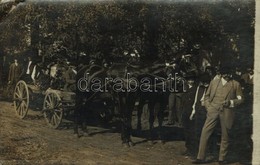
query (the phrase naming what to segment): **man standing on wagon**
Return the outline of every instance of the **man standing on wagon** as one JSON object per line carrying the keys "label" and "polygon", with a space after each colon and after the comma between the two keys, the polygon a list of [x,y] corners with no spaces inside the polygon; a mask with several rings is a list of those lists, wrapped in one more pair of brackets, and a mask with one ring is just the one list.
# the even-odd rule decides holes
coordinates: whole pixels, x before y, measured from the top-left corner
{"label": "man standing on wagon", "polygon": [[24,74],[22,79],[26,82],[29,83],[33,82],[32,81],[31,74],[32,76],[33,69],[35,65],[33,62],[31,57],[29,56],[28,56],[25,66],[24,70],[25,68],[25,74]]}

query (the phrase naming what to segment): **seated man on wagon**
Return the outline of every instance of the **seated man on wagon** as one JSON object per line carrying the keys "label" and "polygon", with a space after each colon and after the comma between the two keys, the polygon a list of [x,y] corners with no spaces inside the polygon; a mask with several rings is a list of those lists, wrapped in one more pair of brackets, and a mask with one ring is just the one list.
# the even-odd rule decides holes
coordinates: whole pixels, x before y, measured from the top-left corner
{"label": "seated man on wagon", "polygon": [[43,90],[45,90],[49,88],[50,86],[51,79],[49,74],[49,70],[45,65],[45,64],[41,62],[37,62],[37,63],[34,67],[32,74],[32,77],[34,84],[35,85],[39,87]]}

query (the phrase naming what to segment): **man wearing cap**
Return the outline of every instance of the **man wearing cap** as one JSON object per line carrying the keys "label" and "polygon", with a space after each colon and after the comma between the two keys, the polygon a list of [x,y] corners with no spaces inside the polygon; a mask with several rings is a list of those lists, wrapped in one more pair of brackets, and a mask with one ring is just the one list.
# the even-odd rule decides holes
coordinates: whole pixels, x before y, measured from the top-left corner
{"label": "man wearing cap", "polygon": [[220,70],[221,78],[219,79],[212,80],[206,93],[204,99],[204,104],[206,108],[207,112],[207,117],[204,125],[202,131],[200,139],[199,151],[196,159],[192,164],[200,164],[207,163],[205,159],[206,157],[206,151],[208,143],[209,138],[213,132],[217,124],[218,120],[220,121],[221,129],[221,142],[218,161],[219,161],[219,164],[226,164],[226,156],[228,151],[229,141],[229,136],[230,130],[232,126],[234,118],[234,108],[243,102],[242,90],[240,84],[236,81],[231,79],[231,69],[226,67]]}

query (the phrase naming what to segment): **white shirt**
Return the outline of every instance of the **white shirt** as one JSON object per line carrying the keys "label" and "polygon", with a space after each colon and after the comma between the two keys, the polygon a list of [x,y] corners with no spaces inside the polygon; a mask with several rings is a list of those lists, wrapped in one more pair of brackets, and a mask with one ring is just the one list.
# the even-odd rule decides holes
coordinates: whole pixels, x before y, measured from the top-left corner
{"label": "white shirt", "polygon": [[29,61],[29,63],[27,69],[26,74],[30,74],[30,66],[32,62],[33,61]]}
{"label": "white shirt", "polygon": [[213,79],[215,80],[216,79],[220,79],[220,75],[216,75]]}
{"label": "white shirt", "polygon": [[32,80],[36,80],[34,79],[39,76],[39,72],[36,76],[36,65],[35,65],[32,72],[31,76]]}
{"label": "white shirt", "polygon": [[[221,78],[222,85],[224,86],[227,82],[224,78]],[[231,108],[234,107],[234,101],[232,100],[230,100],[230,106]],[[241,100],[242,98],[239,94],[237,97],[238,100]]]}
{"label": "white shirt", "polygon": [[224,86],[227,82],[224,78],[221,78],[222,85]]}

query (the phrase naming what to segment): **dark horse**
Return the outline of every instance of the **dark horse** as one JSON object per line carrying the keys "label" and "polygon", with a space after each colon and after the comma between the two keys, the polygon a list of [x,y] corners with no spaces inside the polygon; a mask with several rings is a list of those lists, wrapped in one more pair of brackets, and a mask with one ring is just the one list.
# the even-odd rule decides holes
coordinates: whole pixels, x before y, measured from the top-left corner
{"label": "dark horse", "polygon": [[[78,127],[79,123],[82,123],[82,128],[84,132],[87,132],[85,118],[86,110],[91,102],[98,100],[113,100],[114,104],[118,108],[121,120],[121,138],[123,143],[127,146],[134,145],[131,139],[132,129],[132,113],[135,106],[135,102],[139,99],[138,114],[139,117],[138,122],[138,128],[141,129],[141,124],[140,117],[142,112],[142,108],[145,103],[148,103],[148,107],[150,112],[149,121],[150,139],[153,140],[153,125],[155,117],[155,106],[158,102],[160,105],[160,110],[158,111],[159,131],[159,139],[162,140],[161,131],[163,119],[163,112],[166,108],[168,94],[166,85],[173,80],[168,78],[165,68],[165,63],[157,63],[143,64],[115,63],[108,67],[94,64],[86,66],[78,70],[77,78],[77,82],[83,78],[85,85],[81,83],[77,85],[75,119],[75,133],[78,134]],[[182,66],[181,70],[187,74],[190,74],[197,71],[195,67],[183,67],[192,62],[190,61],[186,61],[177,65]],[[185,80],[180,75],[181,82],[184,82]],[[92,87],[96,87],[93,91]],[[87,90],[81,90],[87,88]]]}
{"label": "dark horse", "polygon": [[[163,119],[163,110],[166,109],[167,101],[166,81],[167,81],[166,77],[167,77],[165,70],[165,64],[157,63],[152,63],[148,65],[144,64],[134,65],[128,64],[125,68],[126,85],[124,93],[120,92],[119,94],[122,99],[121,101],[123,122],[122,133],[122,139],[123,143],[127,145],[127,146],[132,145],[131,137],[132,129],[131,120],[132,122],[132,113],[136,102],[138,99],[139,103],[137,108],[138,112],[138,118],[137,129],[141,131],[141,118],[143,107],[146,103],[148,104],[149,114],[149,131],[150,133],[148,138],[152,141],[154,138],[154,126],[155,114],[157,114],[159,125],[159,139],[162,140],[161,131]],[[155,106],[158,102],[160,106],[158,113],[155,113]],[[136,81],[138,84],[133,83]]]}
{"label": "dark horse", "polygon": [[[136,97],[139,101],[138,108],[137,106],[138,116],[137,125],[137,129],[139,132],[142,128],[141,123],[141,116],[143,112],[143,108],[146,103],[148,105],[149,117],[149,134],[148,138],[152,143],[155,138],[154,123],[156,117],[157,115],[158,121],[158,136],[160,141],[163,142],[162,131],[162,127],[164,116],[164,110],[165,110],[168,103],[167,99],[169,94],[168,89],[168,83],[170,82],[167,75],[165,65],[164,63],[158,63],[154,62],[148,66],[143,66],[146,68],[144,69],[140,69],[141,73],[139,73],[137,77],[138,81],[142,83],[136,93]],[[155,108],[157,103],[158,105],[159,103],[159,108],[157,112]]]}
{"label": "dark horse", "polygon": [[74,117],[74,134],[78,135],[79,137],[79,133],[78,126],[81,125],[82,127],[83,135],[88,135],[86,124],[87,108],[88,110],[89,103],[100,101],[101,98],[106,97],[107,92],[103,92],[100,90],[104,90],[102,86],[99,88],[91,89],[92,85],[94,85],[94,79],[95,77],[97,81],[100,80],[104,80],[106,76],[106,72],[105,68],[99,65],[93,64],[92,65],[88,65],[81,67],[83,68],[78,68],[76,79],[77,84],[76,93],[76,99]]}
{"label": "dark horse", "polygon": [[[122,63],[115,63],[110,67],[106,68],[102,66],[98,65],[89,65],[79,69],[77,76],[78,84],[76,100],[75,121],[75,127],[74,132],[78,135],[78,127],[79,123],[82,123],[82,130],[87,134],[86,123],[84,117],[86,113],[86,108],[89,103],[101,98],[102,99],[112,97],[117,106],[119,110],[121,121],[122,126],[121,135],[122,142],[127,146],[133,145],[131,138],[132,128],[131,124],[132,120],[132,112],[134,108],[136,100],[139,98],[140,101],[139,106],[139,111],[147,99],[148,102],[148,106],[151,111],[154,110],[155,103],[160,102],[161,108],[159,109],[163,110],[166,105],[164,97],[160,97],[164,94],[160,87],[157,91],[151,89],[147,91],[141,90],[139,82],[150,80],[150,83],[146,82],[146,84],[140,84],[146,89],[145,85],[150,85],[151,88],[155,86],[154,80],[160,78],[158,75],[162,74],[162,72],[165,66],[161,64],[155,64],[148,66],[137,65],[133,65]],[[150,127],[150,132],[152,132],[153,126],[154,116],[152,111],[149,119]],[[162,125],[163,113],[159,113],[159,127],[163,126]],[[97,87],[98,85],[98,90],[94,91],[89,88],[93,87],[93,85]],[[100,85],[94,84],[96,82],[104,82]],[[83,79],[84,83],[79,83]],[[89,89],[85,90],[87,86]],[[137,83],[133,82],[134,79]],[[163,84],[161,82],[157,84]],[[84,88],[84,84],[86,85]]]}

